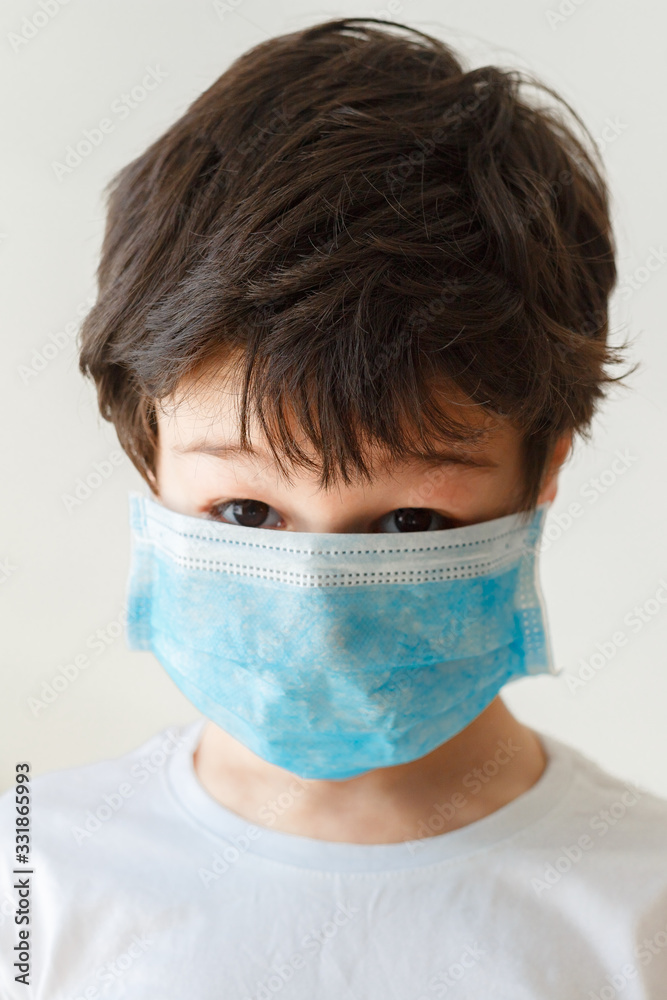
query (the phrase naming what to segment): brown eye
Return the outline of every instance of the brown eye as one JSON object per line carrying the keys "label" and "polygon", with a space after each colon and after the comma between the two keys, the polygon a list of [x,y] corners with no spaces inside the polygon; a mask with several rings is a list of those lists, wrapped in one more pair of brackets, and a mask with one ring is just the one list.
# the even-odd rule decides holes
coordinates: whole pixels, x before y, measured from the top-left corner
{"label": "brown eye", "polygon": [[399,508],[382,518],[382,526],[381,530],[389,532],[404,532],[438,530],[452,526],[450,519],[425,508]]}
{"label": "brown eye", "polygon": [[418,508],[399,508],[394,514],[394,519],[399,531],[427,531],[431,526],[433,518],[431,512],[426,509]]}
{"label": "brown eye", "polygon": [[232,519],[227,522],[246,527],[274,527],[280,519],[279,514],[270,525],[266,523],[268,515],[273,509],[266,503],[252,499],[236,499],[238,500],[223,501],[211,506],[209,510],[210,515],[220,520]]}

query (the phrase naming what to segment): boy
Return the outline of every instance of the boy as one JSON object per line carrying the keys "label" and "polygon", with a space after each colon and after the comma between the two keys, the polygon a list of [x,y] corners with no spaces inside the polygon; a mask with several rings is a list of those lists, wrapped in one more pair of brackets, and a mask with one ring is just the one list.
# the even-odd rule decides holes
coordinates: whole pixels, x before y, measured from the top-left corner
{"label": "boy", "polygon": [[[487,67],[467,72],[443,42],[399,25],[407,37],[370,18],[332,21],[265,42],[245,54],[114,183],[99,271],[99,298],[81,330],[81,371],[95,379],[101,408],[151,490],[131,497],[132,559],[128,589],[128,636],[132,648],[151,649],[203,718],[159,733],[129,755],[36,778],[33,784],[34,929],[30,942],[32,995],[41,998],[378,998],[667,998],[667,803],[606,773],[572,748],[515,720],[498,695],[504,683],[521,676],[555,672],[535,567],[541,528],[575,432],[585,435],[618,353],[607,347],[607,304],[616,276],[605,185],[586,147],[558,117],[523,100],[518,75]],[[17,927],[2,924],[4,996],[24,996]],[[3,821],[13,842],[13,794],[3,799]],[[6,892],[21,877],[4,861]]]}

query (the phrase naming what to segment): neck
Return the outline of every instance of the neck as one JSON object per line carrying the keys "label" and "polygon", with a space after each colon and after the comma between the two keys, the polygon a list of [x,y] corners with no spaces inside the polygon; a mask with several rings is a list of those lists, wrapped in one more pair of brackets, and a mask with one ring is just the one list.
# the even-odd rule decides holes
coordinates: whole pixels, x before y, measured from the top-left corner
{"label": "neck", "polygon": [[404,764],[379,769],[344,780],[303,779],[258,757],[212,722],[207,723],[194,756],[194,769],[201,784],[215,800],[255,825],[316,839],[367,844],[392,843],[415,840],[461,828],[499,809],[529,789],[539,779],[547,763],[538,735],[511,714],[498,696],[468,727],[424,757]]}

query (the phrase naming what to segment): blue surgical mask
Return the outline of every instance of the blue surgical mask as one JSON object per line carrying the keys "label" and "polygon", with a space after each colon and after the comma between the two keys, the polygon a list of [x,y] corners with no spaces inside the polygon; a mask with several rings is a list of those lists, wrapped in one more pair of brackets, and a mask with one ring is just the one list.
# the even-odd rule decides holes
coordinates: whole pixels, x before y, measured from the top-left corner
{"label": "blue surgical mask", "polygon": [[527,525],[520,525],[518,513],[456,529],[399,533],[329,533],[287,532],[233,525],[174,512],[146,495],[129,494],[132,551],[128,589],[127,639],[131,649],[152,651],[177,686],[202,713],[260,757],[305,779],[346,779],[375,769],[409,762],[426,755],[471,724],[509,680],[535,674],[555,673],[537,570],[538,543],[549,503],[538,506]]}

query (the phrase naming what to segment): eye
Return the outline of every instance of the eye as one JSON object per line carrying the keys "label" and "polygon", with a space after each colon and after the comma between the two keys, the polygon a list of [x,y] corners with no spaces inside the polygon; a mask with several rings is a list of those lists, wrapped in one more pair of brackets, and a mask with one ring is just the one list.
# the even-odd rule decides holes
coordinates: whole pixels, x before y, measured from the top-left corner
{"label": "eye", "polygon": [[[252,499],[233,499],[216,502],[205,509],[205,513],[213,519],[240,526],[258,528],[278,528],[284,525],[279,513],[269,505],[261,501]],[[430,531],[454,527],[452,519],[426,508],[399,508],[383,516],[377,523],[379,532],[403,532]]]}
{"label": "eye", "polygon": [[[280,514],[266,503],[251,499],[236,499],[216,503],[207,509],[207,514],[217,520],[224,520],[232,518],[228,523],[249,527],[276,527],[280,522]],[[272,510],[275,516],[273,523],[266,523],[267,515]]]}
{"label": "eye", "polygon": [[440,530],[444,528],[450,528],[454,526],[452,519],[425,508],[399,508],[385,516],[378,522],[380,526],[379,530],[389,532],[407,532]]}

